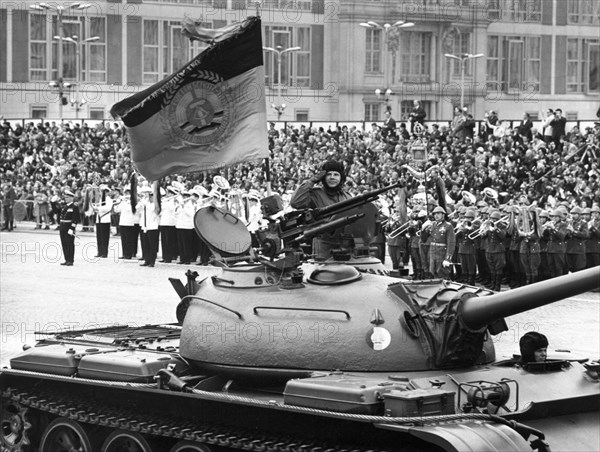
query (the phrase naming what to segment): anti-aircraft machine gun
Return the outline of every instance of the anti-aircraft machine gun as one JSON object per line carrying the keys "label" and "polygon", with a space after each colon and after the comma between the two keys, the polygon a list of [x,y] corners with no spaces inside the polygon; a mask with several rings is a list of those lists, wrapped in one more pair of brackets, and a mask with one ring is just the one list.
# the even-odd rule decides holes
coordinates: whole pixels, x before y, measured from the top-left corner
{"label": "anti-aircraft machine gun", "polygon": [[372,195],[319,211],[296,212],[272,223],[254,251],[243,224],[230,214],[211,208],[196,217],[197,233],[221,256],[211,267],[188,273],[187,285],[171,280],[180,297],[176,324],[65,331],[50,335],[10,361],[10,368],[0,371],[2,431],[0,443],[6,450],[188,452],[232,450],[269,451],[428,451],[599,450],[598,425],[600,398],[600,364],[584,357],[568,356],[533,364],[497,359],[492,337],[507,328],[503,317],[526,311],[599,287],[600,266],[499,294],[474,286],[439,280],[408,281],[389,276],[367,257],[344,256],[320,262],[302,256],[300,243],[323,231],[361,220],[361,208],[371,201]]}

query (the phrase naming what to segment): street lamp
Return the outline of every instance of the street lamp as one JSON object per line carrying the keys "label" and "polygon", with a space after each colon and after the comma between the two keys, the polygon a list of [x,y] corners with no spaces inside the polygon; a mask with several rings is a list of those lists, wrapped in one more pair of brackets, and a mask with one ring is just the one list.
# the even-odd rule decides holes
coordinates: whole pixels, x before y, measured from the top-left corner
{"label": "street lamp", "polygon": [[[78,118],[79,111],[83,106],[85,104],[85,100],[80,100],[79,97],[80,92],[81,70],[81,47],[87,43],[99,40],[101,38],[97,36],[90,37],[82,40],[81,41],[77,35],[73,35],[72,37],[62,37],[62,40],[69,42],[75,44],[76,48],[76,67],[75,98],[71,98],[70,101],[71,105],[75,107],[76,114],[76,118]],[[61,40],[61,36],[54,36],[54,40],[55,39]]]}
{"label": "street lamp", "polygon": [[58,88],[59,92],[59,116],[62,121],[63,112],[62,107],[63,106],[62,97],[66,83],[63,80],[63,53],[62,42],[64,33],[63,14],[65,10],[84,10],[92,6],[90,3],[81,3],[77,2],[66,6],[54,4],[40,3],[30,5],[31,9],[43,11],[54,11],[57,16],[59,35],[58,58],[58,74],[56,82],[51,82],[49,86]]}
{"label": "street lamp", "polygon": [[[383,31],[384,35],[384,43],[388,44],[389,48],[389,38],[388,33],[393,30],[412,27],[416,24],[412,22],[407,22],[402,20],[398,20],[392,24],[388,23],[380,24],[374,21],[363,22],[358,25],[368,29],[375,29]],[[384,52],[383,64],[384,80],[385,85],[383,90],[378,88],[374,91],[378,99],[384,99],[388,108],[389,106],[390,96],[394,93],[389,86],[388,75],[388,60]],[[395,52],[393,56],[395,64]]]}
{"label": "street lamp", "polygon": [[461,67],[461,94],[460,103],[461,111],[464,107],[464,79],[466,66],[466,62],[471,59],[479,58],[485,55],[481,53],[473,55],[473,54],[466,53],[459,55],[447,54],[447,53],[443,55],[448,58],[454,59],[460,61]]}
{"label": "street lamp", "polygon": [[282,101],[281,93],[282,89],[281,72],[281,61],[283,53],[289,53],[295,51],[301,50],[301,47],[297,46],[284,49],[280,46],[276,46],[275,48],[269,47],[263,47],[263,50],[269,51],[274,53],[277,57],[277,66],[278,88],[278,97],[280,104],[278,105],[272,103],[271,106],[273,110],[277,113],[277,117],[278,121],[279,121],[286,107],[286,106]]}

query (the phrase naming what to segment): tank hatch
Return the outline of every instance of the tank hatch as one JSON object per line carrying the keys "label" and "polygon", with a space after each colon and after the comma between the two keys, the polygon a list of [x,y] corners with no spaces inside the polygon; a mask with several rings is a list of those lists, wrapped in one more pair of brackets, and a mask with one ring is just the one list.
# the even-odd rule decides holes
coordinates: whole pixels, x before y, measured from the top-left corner
{"label": "tank hatch", "polygon": [[309,283],[320,285],[338,285],[345,284],[360,280],[362,276],[360,272],[353,266],[340,264],[341,265],[323,265],[313,270],[307,279]]}
{"label": "tank hatch", "polygon": [[251,246],[251,238],[250,233],[243,222],[232,214],[215,206],[210,206],[199,209],[194,216],[194,223],[196,231],[202,240],[210,247],[212,251],[224,256],[238,256],[247,254]]}

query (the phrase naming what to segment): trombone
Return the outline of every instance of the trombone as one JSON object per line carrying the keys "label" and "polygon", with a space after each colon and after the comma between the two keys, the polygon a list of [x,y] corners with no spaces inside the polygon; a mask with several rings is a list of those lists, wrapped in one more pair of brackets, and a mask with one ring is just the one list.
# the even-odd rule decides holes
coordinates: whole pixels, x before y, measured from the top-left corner
{"label": "trombone", "polygon": [[389,239],[393,239],[407,232],[411,222],[411,220],[408,221],[402,224],[395,229],[390,232],[387,237]]}
{"label": "trombone", "polygon": [[495,221],[491,223],[490,224],[490,220],[486,220],[481,226],[478,230],[474,231],[468,235],[468,238],[472,240],[479,238],[485,231],[485,229],[492,229],[490,228],[495,227],[500,223],[507,223],[509,218],[508,215],[506,215]]}

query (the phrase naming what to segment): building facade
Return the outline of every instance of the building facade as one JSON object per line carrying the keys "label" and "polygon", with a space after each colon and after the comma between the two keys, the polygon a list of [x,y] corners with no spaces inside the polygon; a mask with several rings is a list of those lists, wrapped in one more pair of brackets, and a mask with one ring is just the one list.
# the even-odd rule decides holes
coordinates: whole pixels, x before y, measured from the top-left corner
{"label": "building facade", "polygon": [[[600,2],[592,0],[263,0],[259,10],[263,21],[263,45],[279,52],[265,50],[266,100],[270,119],[309,121],[381,121],[387,107],[398,120],[406,118],[415,98],[421,101],[430,120],[448,120],[461,101],[477,119],[482,119],[485,111],[494,110],[504,119],[518,119],[526,111],[539,120],[547,108],[562,108],[568,119],[593,120],[600,105],[600,63],[599,14]],[[202,51],[205,44],[187,39],[182,33],[182,21],[187,18],[215,29],[257,13],[254,0],[97,0],[91,3],[14,1],[0,1],[0,75],[1,115],[7,118],[75,118],[108,119],[112,104],[168,75]],[[448,55],[461,57],[465,55],[478,56],[462,62]],[[409,28],[398,27],[399,21],[414,23]]]}

